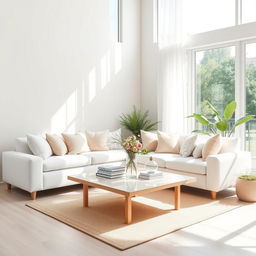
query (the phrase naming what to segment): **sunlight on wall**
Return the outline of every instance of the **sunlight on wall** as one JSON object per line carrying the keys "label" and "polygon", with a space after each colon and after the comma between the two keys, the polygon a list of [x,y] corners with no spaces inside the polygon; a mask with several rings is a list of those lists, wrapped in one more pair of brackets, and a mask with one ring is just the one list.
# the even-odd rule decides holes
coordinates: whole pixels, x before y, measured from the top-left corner
{"label": "sunlight on wall", "polygon": [[118,43],[116,44],[115,45],[114,53],[115,55],[114,57],[115,61],[115,74],[116,74],[121,70],[122,66],[122,44]]}
{"label": "sunlight on wall", "polygon": [[92,101],[96,96],[96,68],[94,67],[89,73],[88,79],[89,85],[88,83],[89,89],[88,87],[89,91],[89,95],[88,96],[89,102],[93,102]]}
{"label": "sunlight on wall", "polygon": [[71,132],[77,131],[76,130],[76,125],[77,111],[78,113],[77,106],[77,90],[75,90],[69,97],[66,101],[58,110],[51,119],[51,131],[53,132],[60,133],[64,131]]}
{"label": "sunlight on wall", "polygon": [[102,93],[103,90],[107,88],[107,86],[111,84],[112,79],[121,71],[122,67],[122,44],[116,42],[111,48],[107,50],[96,65],[92,67],[87,77],[85,76],[81,83],[79,87],[75,89],[65,102],[56,112],[51,119],[51,131],[55,133],[68,132],[76,132],[78,127],[78,121],[79,123],[79,128],[84,127],[87,121],[85,116],[86,112],[86,108],[88,108],[89,104],[97,98],[97,94]]}
{"label": "sunlight on wall", "polygon": [[110,54],[110,50],[108,50],[108,52],[102,57],[101,62],[101,88],[104,89],[106,85],[110,82],[110,71],[111,61]]}

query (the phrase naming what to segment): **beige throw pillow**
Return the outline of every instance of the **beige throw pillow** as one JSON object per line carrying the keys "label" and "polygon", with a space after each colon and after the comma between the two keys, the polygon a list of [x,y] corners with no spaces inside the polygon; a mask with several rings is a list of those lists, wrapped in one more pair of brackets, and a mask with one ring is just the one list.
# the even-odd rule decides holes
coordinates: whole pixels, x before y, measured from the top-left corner
{"label": "beige throw pillow", "polygon": [[209,155],[214,155],[219,153],[221,149],[222,144],[221,143],[221,136],[222,135],[218,134],[208,139],[208,140],[204,146],[202,152],[202,157],[204,162]]}
{"label": "beige throw pillow", "polygon": [[220,153],[232,152],[236,152],[239,151],[239,145],[240,143],[239,138],[234,137],[230,138],[231,137],[225,137],[227,138],[222,138],[222,147],[220,151]]}
{"label": "beige throw pillow", "polygon": [[141,130],[140,132],[141,134],[142,143],[143,149],[150,151],[155,151],[157,147],[158,142],[158,138],[156,133],[154,133],[146,131]]}
{"label": "beige throw pillow", "polygon": [[107,144],[109,132],[107,129],[107,131],[95,132],[86,131],[86,136],[90,150],[93,151],[105,151],[110,149],[107,146]]}
{"label": "beige throw pillow", "polygon": [[90,151],[90,149],[89,149],[85,135],[83,133],[71,134],[63,133],[62,135],[67,146],[69,154],[77,154]]}
{"label": "beige throw pillow", "polygon": [[62,138],[60,136],[53,134],[46,134],[46,139],[50,146],[52,150],[54,155],[61,156],[67,154],[68,150],[66,145]]}
{"label": "beige throw pillow", "polygon": [[179,154],[180,150],[180,136],[177,134],[169,134],[162,132],[158,131],[157,133],[158,139],[158,144],[156,150],[156,152],[161,153],[170,153]]}

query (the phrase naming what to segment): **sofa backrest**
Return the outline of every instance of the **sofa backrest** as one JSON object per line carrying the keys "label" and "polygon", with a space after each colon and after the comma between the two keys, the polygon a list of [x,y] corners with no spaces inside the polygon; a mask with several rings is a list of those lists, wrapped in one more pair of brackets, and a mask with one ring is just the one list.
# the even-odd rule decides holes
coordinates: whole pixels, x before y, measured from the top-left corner
{"label": "sofa backrest", "polygon": [[15,143],[15,148],[17,152],[20,152],[33,155],[33,154],[30,149],[27,142],[27,138],[25,137],[18,137],[20,138],[16,138]]}

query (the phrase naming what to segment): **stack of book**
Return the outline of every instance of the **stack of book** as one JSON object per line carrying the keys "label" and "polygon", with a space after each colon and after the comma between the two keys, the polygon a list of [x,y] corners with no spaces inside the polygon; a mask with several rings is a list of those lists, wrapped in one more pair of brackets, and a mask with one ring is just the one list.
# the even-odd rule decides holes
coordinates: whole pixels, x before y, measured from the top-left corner
{"label": "stack of book", "polygon": [[161,177],[162,177],[163,173],[160,171],[150,171],[144,170],[146,171],[141,171],[139,177],[141,179],[149,180],[151,179],[155,179]]}
{"label": "stack of book", "polygon": [[125,167],[121,166],[111,166],[107,165],[109,166],[99,166],[97,171],[96,174],[97,176],[110,179],[121,178],[125,176]]}

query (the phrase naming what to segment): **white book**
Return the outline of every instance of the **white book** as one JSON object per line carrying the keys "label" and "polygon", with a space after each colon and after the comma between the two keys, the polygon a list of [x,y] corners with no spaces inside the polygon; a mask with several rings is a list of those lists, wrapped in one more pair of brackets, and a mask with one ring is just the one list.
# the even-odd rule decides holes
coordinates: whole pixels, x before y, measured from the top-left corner
{"label": "white book", "polygon": [[146,177],[147,177],[162,176],[162,172],[160,171],[142,171],[141,170],[140,175],[142,175]]}
{"label": "white book", "polygon": [[150,180],[152,180],[160,178],[162,176],[150,176],[152,177],[148,176],[139,175],[139,179]]}

